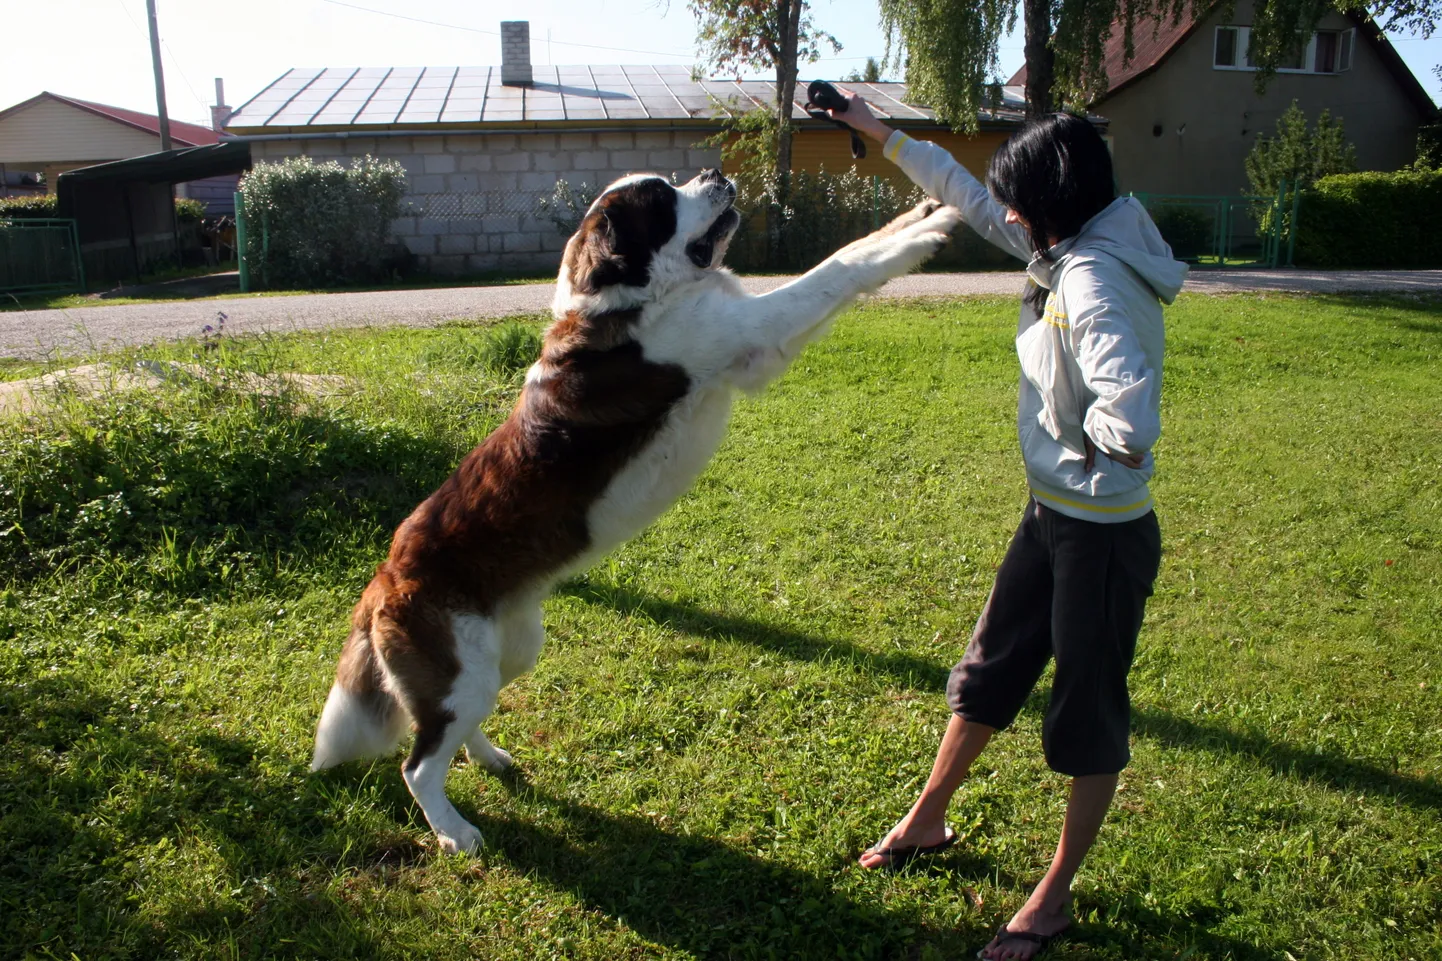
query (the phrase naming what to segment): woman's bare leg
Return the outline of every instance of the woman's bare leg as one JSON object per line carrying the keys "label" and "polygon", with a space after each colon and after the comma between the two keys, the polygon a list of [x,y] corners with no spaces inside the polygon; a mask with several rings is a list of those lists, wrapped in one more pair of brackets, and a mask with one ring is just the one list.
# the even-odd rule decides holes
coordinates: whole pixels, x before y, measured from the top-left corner
{"label": "woman's bare leg", "polygon": [[[1008,923],[1008,929],[1046,936],[1056,934],[1071,924],[1067,909],[1071,901],[1070,886],[1081,864],[1097,837],[1116,790],[1118,774],[1074,777],[1058,849],[1047,873],[1035,889],[1026,903]],[[1041,949],[1038,944],[1020,939],[999,937],[983,948],[982,956],[990,961],[1026,960],[1031,958]]]}
{"label": "woman's bare leg", "polygon": [[[882,840],[876,848],[923,846],[939,843],[946,837],[945,815],[950,800],[968,774],[971,766],[995,732],[994,728],[952,715],[938,751],[928,782],[912,808]],[[889,859],[873,850],[862,854],[860,862],[864,868],[877,868],[885,866]]]}

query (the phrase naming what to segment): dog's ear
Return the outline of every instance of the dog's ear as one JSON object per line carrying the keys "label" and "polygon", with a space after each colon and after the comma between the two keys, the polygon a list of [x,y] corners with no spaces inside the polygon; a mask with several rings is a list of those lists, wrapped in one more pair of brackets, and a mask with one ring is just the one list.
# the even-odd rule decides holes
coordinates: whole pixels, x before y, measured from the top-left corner
{"label": "dog's ear", "polygon": [[620,283],[625,274],[626,262],[618,247],[616,227],[605,208],[593,212],[583,223],[577,235],[575,253],[570,265],[570,276],[573,289],[582,294],[593,294],[605,287]]}

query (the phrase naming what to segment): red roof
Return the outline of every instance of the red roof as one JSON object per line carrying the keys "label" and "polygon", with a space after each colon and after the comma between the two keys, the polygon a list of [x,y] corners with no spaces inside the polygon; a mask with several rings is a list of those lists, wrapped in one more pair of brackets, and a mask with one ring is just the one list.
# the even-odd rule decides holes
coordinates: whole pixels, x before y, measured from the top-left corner
{"label": "red roof", "polygon": [[[121,108],[77,99],[47,92],[1,112],[0,116],[43,99],[48,98],[159,136],[159,120],[157,116]],[[219,143],[219,134],[209,128],[172,119],[169,125],[174,147],[198,146]]]}
{"label": "red roof", "polygon": [[[1113,31],[1104,48],[1104,64],[1108,82],[1107,97],[1156,69],[1190,34],[1197,24],[1189,11],[1184,11],[1180,19],[1174,23],[1169,20],[1159,23],[1138,23],[1133,30],[1133,57],[1124,63],[1125,55],[1124,34],[1120,23],[1113,23]],[[1025,85],[1027,72],[1024,65],[1008,82],[1013,85]]]}

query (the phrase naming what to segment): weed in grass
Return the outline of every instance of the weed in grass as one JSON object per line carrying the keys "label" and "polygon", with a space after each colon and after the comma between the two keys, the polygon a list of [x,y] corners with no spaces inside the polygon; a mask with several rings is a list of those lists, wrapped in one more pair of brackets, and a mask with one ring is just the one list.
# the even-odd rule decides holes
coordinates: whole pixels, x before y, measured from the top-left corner
{"label": "weed in grass", "polygon": [[[765,395],[738,404],[729,440],[691,494],[640,537],[564,586],[546,606],[550,640],[535,673],[506,689],[489,731],[525,774],[501,780],[457,764],[447,789],[491,845],[478,862],[436,856],[392,760],[307,775],[309,743],[352,605],[398,518],[510,409],[523,367],[491,368],[484,326],[226,338],[214,351],[179,343],[117,360],[199,365],[200,373],[144,390],[65,400],[52,416],[0,425],[0,809],[0,954],[37,957],[952,958],[974,950],[1020,905],[1052,854],[1066,787],[1039,759],[1044,687],[984,755],[951,810],[963,842],[929,867],[892,876],[859,871],[852,862],[915,798],[946,719],[941,689],[983,603],[1026,496],[1015,438],[1014,302],[872,304],[848,315]],[[1439,305],[1414,299],[1185,297],[1168,313],[1170,360],[1156,491],[1167,552],[1133,670],[1135,753],[1100,841],[1075,888],[1079,927],[1051,956],[1103,959],[1429,959],[1442,956],[1442,519]],[[280,373],[343,376],[348,390],[309,397]]]}

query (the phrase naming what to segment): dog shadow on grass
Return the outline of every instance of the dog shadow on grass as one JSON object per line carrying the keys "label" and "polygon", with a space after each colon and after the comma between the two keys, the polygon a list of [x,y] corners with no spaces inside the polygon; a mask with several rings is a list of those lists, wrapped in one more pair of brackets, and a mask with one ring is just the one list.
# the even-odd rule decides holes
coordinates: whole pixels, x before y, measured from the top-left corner
{"label": "dog shadow on grass", "polygon": [[[348,870],[376,870],[415,860],[424,852],[397,827],[388,833],[339,824],[333,809],[354,799],[333,797],[324,782],[278,766],[248,739],[193,727],[166,730],[150,723],[138,706],[57,670],[0,686],[0,736],[6,745],[0,765],[0,943],[26,956],[35,951],[49,957],[157,957],[216,951],[240,957],[294,956],[303,944],[310,956],[379,957],[385,947],[372,922],[326,888],[323,879]],[[405,788],[396,777],[365,786],[371,803],[405,812]]]}

